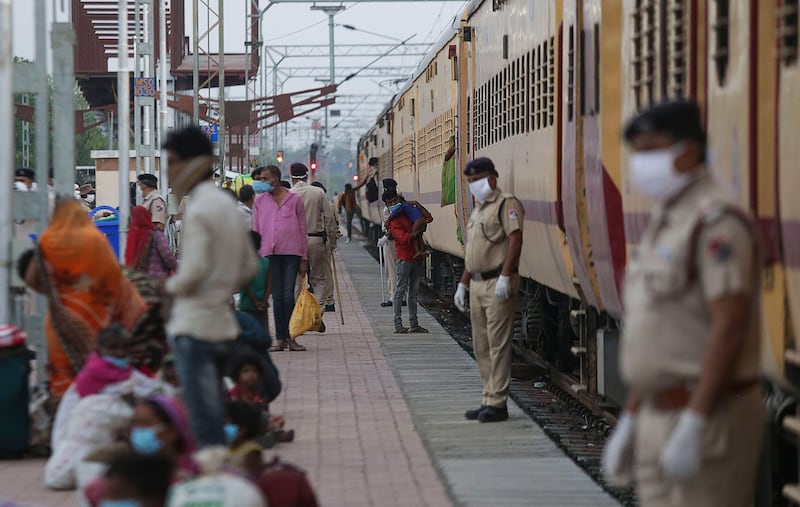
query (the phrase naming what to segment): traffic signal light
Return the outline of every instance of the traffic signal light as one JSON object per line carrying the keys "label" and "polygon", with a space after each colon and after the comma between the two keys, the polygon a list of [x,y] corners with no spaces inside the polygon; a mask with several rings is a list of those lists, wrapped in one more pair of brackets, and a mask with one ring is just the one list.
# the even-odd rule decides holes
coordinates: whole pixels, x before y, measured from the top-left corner
{"label": "traffic signal light", "polygon": [[277,153],[276,159],[278,163],[282,163],[284,159],[284,153],[282,150],[278,150]]}
{"label": "traffic signal light", "polygon": [[317,144],[311,144],[309,153],[310,159],[310,167],[311,171],[316,171],[317,169],[317,165],[316,156],[318,149],[318,148]]}

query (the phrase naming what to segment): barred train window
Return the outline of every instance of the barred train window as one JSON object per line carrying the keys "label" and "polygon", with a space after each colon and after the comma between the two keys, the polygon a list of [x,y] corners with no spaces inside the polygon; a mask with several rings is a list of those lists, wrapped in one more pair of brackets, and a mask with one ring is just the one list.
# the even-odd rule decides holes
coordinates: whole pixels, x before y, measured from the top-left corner
{"label": "barred train window", "polygon": [[634,28],[633,39],[634,57],[632,62],[634,73],[634,82],[633,87],[637,108],[640,109],[653,103],[655,99],[655,75],[656,63],[655,59],[656,37],[655,8],[652,0],[636,0],[635,9],[633,16],[633,24]]}
{"label": "barred train window", "polygon": [[798,63],[798,41],[799,9],[798,0],[783,0],[778,10],[778,37],[779,57],[786,66]]}
{"label": "barred train window", "polygon": [[713,27],[715,42],[713,58],[714,58],[718,82],[720,86],[724,86],[725,84],[730,54],[730,39],[729,35],[730,23],[730,9],[729,0],[716,0],[716,18]]}
{"label": "barred train window", "polygon": [[688,12],[686,6],[686,0],[670,0],[669,10],[666,14],[667,36],[667,53],[666,57],[667,81],[664,86],[664,93],[671,98],[681,98],[686,96],[687,64],[687,44],[688,36],[687,32],[688,26],[687,20]]}
{"label": "barred train window", "polygon": [[568,38],[568,67],[567,72],[568,76],[567,97],[567,118],[568,122],[573,122],[574,114],[575,74],[575,51],[574,30],[574,26],[570,26]]}
{"label": "barred train window", "polygon": [[529,91],[529,112],[530,130],[535,131],[537,128],[536,124],[537,114],[537,106],[536,99],[537,95],[536,88],[537,83],[536,76],[537,66],[536,62],[537,48],[534,48],[529,54],[529,64],[528,71],[529,81],[528,85]]}
{"label": "barred train window", "polygon": [[552,126],[554,122],[555,87],[555,38],[551,36],[548,55],[548,74],[549,78],[548,91],[548,116],[549,120],[548,125]]}

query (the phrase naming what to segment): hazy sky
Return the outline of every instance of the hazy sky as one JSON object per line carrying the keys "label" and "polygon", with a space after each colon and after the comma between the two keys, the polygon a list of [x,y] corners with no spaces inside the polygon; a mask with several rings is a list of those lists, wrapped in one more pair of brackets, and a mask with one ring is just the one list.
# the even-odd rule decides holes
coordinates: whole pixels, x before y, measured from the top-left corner
{"label": "hazy sky", "polygon": [[[397,39],[405,39],[416,34],[410,42],[435,42],[452,23],[456,14],[461,12],[466,2],[458,1],[444,2],[344,2],[346,9],[335,17],[335,22]],[[265,13],[263,37],[267,45],[328,44],[328,22],[325,13],[310,10],[312,3],[300,4],[277,3]],[[33,0],[12,0],[14,15],[14,55],[33,59],[35,53]],[[250,0],[225,0],[225,38],[226,52],[244,52],[245,10]],[[378,84],[388,78],[355,78],[340,87],[338,95],[369,95],[392,93]],[[370,34],[336,27],[334,33],[336,44],[392,44],[391,40]],[[284,67],[317,67],[328,68],[328,57],[319,59],[297,58],[288,59],[280,64]],[[308,132],[309,120],[302,118],[289,123],[290,138],[295,142],[303,141]],[[383,67],[397,65],[416,66],[419,57],[387,57],[373,65]],[[313,80],[294,78],[287,81],[284,86],[285,92],[321,86]],[[336,67],[360,67],[370,62],[371,58],[336,58]],[[375,117],[380,110],[380,106],[363,104],[350,117]],[[228,97],[244,97],[244,89],[240,87],[227,90]],[[187,0],[187,35],[191,36],[191,0]],[[347,116],[356,106],[343,104],[336,107],[342,111],[342,117]],[[200,10],[200,31],[207,26],[205,10]],[[217,51],[217,32],[212,32],[211,52]],[[265,0],[259,0],[262,8],[268,4]],[[331,119],[331,126],[340,119]],[[268,80],[271,95],[271,76]],[[350,98],[358,102],[362,98]],[[364,129],[370,122],[364,121]],[[52,0],[47,1],[49,8]]]}

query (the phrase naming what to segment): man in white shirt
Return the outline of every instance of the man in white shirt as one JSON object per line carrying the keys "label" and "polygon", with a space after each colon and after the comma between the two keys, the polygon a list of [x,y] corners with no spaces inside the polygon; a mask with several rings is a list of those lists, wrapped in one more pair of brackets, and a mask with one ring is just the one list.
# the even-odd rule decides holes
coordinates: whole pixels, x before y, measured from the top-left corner
{"label": "man in white shirt", "polygon": [[257,272],[257,259],[248,238],[248,230],[234,202],[214,185],[211,143],[197,127],[190,127],[170,134],[164,146],[169,155],[169,178],[173,192],[179,197],[190,195],[183,219],[182,260],[175,275],[166,282],[166,291],[175,298],[166,330],[174,347],[177,370],[181,383],[183,398],[189,411],[192,431],[200,447],[226,444],[224,428],[224,393],[221,380],[228,347],[240,332],[231,304],[231,296]]}

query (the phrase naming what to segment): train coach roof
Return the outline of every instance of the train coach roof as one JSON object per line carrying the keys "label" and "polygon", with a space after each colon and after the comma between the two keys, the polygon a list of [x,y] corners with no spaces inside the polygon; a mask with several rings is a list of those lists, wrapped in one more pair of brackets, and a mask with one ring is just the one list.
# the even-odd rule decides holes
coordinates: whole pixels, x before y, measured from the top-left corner
{"label": "train coach roof", "polygon": [[439,52],[444,49],[450,40],[458,34],[458,29],[453,25],[459,22],[458,18],[454,18],[454,20],[451,24],[450,28],[446,29],[440,38],[436,42],[431,45],[432,49],[426,54],[420,62],[411,77],[404,85],[398,93],[393,99],[392,103],[410,89],[416,79],[422,75]]}

